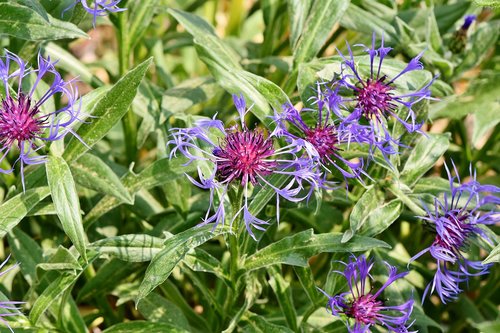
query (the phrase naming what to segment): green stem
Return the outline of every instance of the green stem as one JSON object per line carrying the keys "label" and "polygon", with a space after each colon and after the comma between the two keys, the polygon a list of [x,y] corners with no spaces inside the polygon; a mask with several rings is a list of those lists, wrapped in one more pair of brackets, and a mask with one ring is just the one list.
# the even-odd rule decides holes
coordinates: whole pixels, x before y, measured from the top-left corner
{"label": "green stem", "polygon": [[425,210],[423,209],[414,202],[402,191],[398,188],[397,184],[391,184],[388,188],[388,190],[396,196],[413,212],[418,216],[425,216],[426,214]]}
{"label": "green stem", "polygon": [[[130,63],[130,47],[128,31],[128,15],[127,10],[118,14],[118,30],[117,35],[118,39],[119,73],[121,78],[127,73]],[[122,118],[126,155],[127,159],[129,163],[135,161],[137,149],[136,145],[137,139],[137,122],[136,117],[131,108],[129,109],[126,115]]]}
{"label": "green stem", "polygon": [[[102,312],[106,325],[112,326],[114,324],[119,321],[105,296],[101,294],[97,295],[94,295],[94,300],[95,300],[100,311]],[[83,273],[88,282],[90,280],[97,274],[93,266],[89,264]]]}

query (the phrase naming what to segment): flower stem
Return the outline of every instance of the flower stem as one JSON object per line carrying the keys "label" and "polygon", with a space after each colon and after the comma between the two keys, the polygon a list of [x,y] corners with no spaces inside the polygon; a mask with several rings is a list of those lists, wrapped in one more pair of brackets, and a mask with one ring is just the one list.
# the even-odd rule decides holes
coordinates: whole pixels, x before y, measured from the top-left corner
{"label": "flower stem", "polygon": [[[117,36],[118,41],[119,71],[120,77],[123,77],[129,69],[130,61],[130,44],[128,30],[128,11],[118,13],[118,27]],[[129,109],[126,115],[122,119],[122,123],[124,136],[126,156],[129,163],[135,161],[137,149],[136,145],[137,139],[137,122],[136,117],[131,108]]]}
{"label": "flower stem", "polygon": [[418,216],[425,216],[426,214],[425,210],[423,209],[419,206],[400,189],[397,185],[393,183],[388,186],[388,190],[396,196],[413,212]]}

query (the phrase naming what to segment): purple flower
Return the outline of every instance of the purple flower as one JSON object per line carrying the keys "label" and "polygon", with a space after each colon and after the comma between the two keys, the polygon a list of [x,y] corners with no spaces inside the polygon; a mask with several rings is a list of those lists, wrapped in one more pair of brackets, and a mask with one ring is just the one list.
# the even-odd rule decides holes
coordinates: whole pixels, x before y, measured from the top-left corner
{"label": "purple flower", "polygon": [[[493,208],[488,211],[489,205],[494,207],[500,203],[500,198],[492,195],[482,195],[488,193],[500,193],[500,188],[490,185],[482,185],[476,181],[476,173],[471,170],[471,181],[461,184],[455,165],[452,163],[457,176],[453,177],[445,164],[449,179],[451,192],[451,199],[445,193],[443,202],[435,197],[433,210],[426,207],[427,216],[421,218],[429,224],[435,234],[434,240],[431,245],[414,256],[411,261],[416,259],[428,251],[437,263],[437,270],[432,282],[426,287],[423,297],[436,291],[442,302],[446,303],[456,299],[461,290],[459,286],[461,282],[467,282],[469,277],[487,274],[491,265],[484,265],[479,261],[473,261],[468,259],[466,254],[468,249],[469,241],[473,238],[480,236],[489,242],[494,243],[478,225],[491,225],[500,222],[500,213]],[[453,182],[458,180],[458,186]]]}
{"label": "purple flower", "polygon": [[463,30],[468,30],[469,28],[476,19],[476,15],[472,14],[473,15],[467,15],[464,20],[464,22],[460,29]]}
{"label": "purple flower", "polygon": [[[268,224],[268,221],[261,220],[251,214],[248,204],[251,195],[248,188],[266,187],[271,188],[277,195],[277,217],[279,221],[279,201],[280,197],[293,202],[297,202],[307,198],[308,194],[301,198],[300,193],[304,187],[304,183],[316,185],[319,181],[319,175],[315,170],[313,160],[299,156],[299,152],[295,144],[280,148],[274,146],[274,135],[266,136],[264,131],[257,129],[250,129],[245,125],[244,117],[248,111],[244,97],[233,96],[234,103],[238,111],[241,124],[226,129],[221,121],[216,119],[198,120],[192,128],[175,128],[171,130],[173,139],[167,143],[173,146],[170,157],[175,156],[179,152],[189,159],[188,163],[195,161],[207,162],[211,167],[211,171],[203,170],[198,166],[198,180],[188,176],[192,183],[201,188],[210,190],[210,207],[202,224],[214,223],[214,227],[225,222],[226,212],[224,205],[224,197],[233,189],[241,193],[243,197],[241,205],[233,213],[232,224],[237,217],[241,216],[250,235],[255,239],[252,229],[265,230],[263,226]],[[269,180],[269,176],[277,174],[290,177],[282,186],[275,186]],[[215,204],[215,194],[220,198],[218,205]],[[212,206],[216,213],[210,215]]]}
{"label": "purple flower", "polygon": [[377,292],[373,292],[373,287],[367,286],[367,282],[373,280],[370,272],[373,266],[373,261],[367,261],[364,255],[357,257],[353,255],[347,264],[342,262],[345,266],[344,272],[337,272],[345,277],[350,291],[331,296],[321,289],[317,288],[328,298],[327,308],[331,311],[332,315],[340,317],[346,316],[346,324],[349,332],[354,333],[359,333],[370,332],[370,326],[379,325],[385,327],[388,331],[400,333],[409,332],[408,328],[412,324],[406,325],[413,310],[413,298],[400,305],[395,306],[385,305],[384,301],[380,299],[381,293],[391,284],[397,279],[402,278],[409,272],[397,273],[397,268],[386,263],[389,270],[389,275],[388,279]]}
{"label": "purple flower", "polygon": [[[397,152],[389,147],[391,143],[399,144],[399,138],[392,138],[387,122],[393,118],[404,126],[408,132],[421,132],[422,122],[418,122],[416,113],[412,108],[417,103],[425,99],[431,99],[430,86],[433,80],[420,89],[403,94],[399,94],[396,89],[395,82],[407,73],[424,69],[420,62],[423,52],[412,59],[400,73],[391,78],[384,74],[382,63],[392,48],[385,46],[383,36],[380,47],[376,48],[375,43],[375,34],[373,34],[371,47],[361,45],[369,56],[370,64],[370,74],[365,77],[359,70],[349,44],[347,46],[350,55],[346,57],[338,50],[343,59],[342,68],[342,73],[339,80],[333,82],[330,88],[324,90],[332,111],[342,120],[338,128],[347,128],[364,124],[368,124],[370,128],[369,136],[373,148],[381,148],[384,155]],[[349,91],[348,97],[342,95]]]}
{"label": "purple flower", "polygon": [[[15,147],[19,152],[19,156],[14,164],[20,162],[21,175],[24,189],[24,166],[45,163],[45,158],[41,150],[47,142],[60,140],[68,133],[74,133],[71,126],[80,118],[80,106],[77,102],[78,92],[72,81],[64,81],[54,66],[55,62],[38,55],[38,68],[34,69],[28,68],[24,61],[11,52],[6,51],[6,55],[0,59],[0,78],[5,90],[5,96],[1,97],[0,112],[0,161],[1,163]],[[55,95],[59,95],[62,100],[66,100],[66,105],[52,111],[49,103],[45,103]],[[46,92],[40,92],[38,88],[42,80],[51,78],[52,82]],[[11,173],[13,169],[0,169],[0,173]],[[33,83],[30,88],[27,77],[32,77]]]}
{"label": "purple flower", "polygon": [[116,13],[117,12],[125,11],[127,9],[118,7],[118,5],[122,0],[96,0],[92,1],[84,0],[76,0],[73,4],[64,10],[63,13],[77,5],[79,3],[81,3],[85,10],[93,16],[93,25],[95,28],[96,24],[97,17],[102,16],[106,16],[110,12]]}
{"label": "purple flower", "polygon": [[[319,185],[326,188],[330,188],[330,182],[326,181],[327,174],[330,173],[329,167],[333,166],[341,173],[344,178],[359,178],[363,172],[363,160],[353,161],[349,161],[342,157],[340,145],[344,144],[348,146],[352,142],[356,142],[365,141],[359,135],[363,133],[360,126],[356,132],[352,126],[348,131],[346,128],[338,128],[333,122],[329,105],[323,99],[319,98],[315,101],[319,110],[304,109],[299,112],[291,103],[285,104],[281,113],[276,112],[272,118],[277,126],[272,134],[280,137],[284,137],[291,146],[295,146],[299,150],[305,150],[309,157],[316,162],[320,170],[324,171],[322,176],[323,180]],[[315,123],[311,125],[310,118],[316,118]],[[321,91],[319,88],[318,92],[321,96]]]}
{"label": "purple flower", "polygon": [[[18,306],[23,304],[26,302],[14,301],[0,301],[0,308],[2,311],[0,314],[0,320],[4,325],[8,327],[11,332],[14,333],[13,329],[10,326],[8,322],[3,317],[9,317],[14,316],[21,315],[21,313]],[[0,273],[0,277],[13,269],[19,265],[16,264]],[[5,266],[9,259],[10,255],[4,262],[0,264],[0,270]]]}

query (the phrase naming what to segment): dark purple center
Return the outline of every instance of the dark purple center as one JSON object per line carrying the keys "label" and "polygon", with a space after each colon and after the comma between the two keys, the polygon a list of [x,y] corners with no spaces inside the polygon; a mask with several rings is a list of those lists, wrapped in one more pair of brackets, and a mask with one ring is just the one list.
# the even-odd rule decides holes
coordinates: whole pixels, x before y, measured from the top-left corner
{"label": "dark purple center", "polygon": [[37,137],[42,131],[42,127],[46,121],[46,117],[40,117],[38,107],[31,107],[31,99],[24,94],[20,93],[17,101],[10,96],[6,97],[2,102],[0,106],[0,142],[4,145],[10,145],[17,140],[18,142],[31,140]]}
{"label": "dark purple center", "polygon": [[338,149],[336,146],[338,144],[338,140],[334,126],[330,125],[327,125],[323,127],[319,126],[313,129],[310,129],[305,132],[306,138],[315,148],[320,156],[321,160],[328,160],[329,157],[335,154]]}
{"label": "dark purple center", "polygon": [[385,76],[377,80],[368,79],[362,88],[356,88],[357,100],[357,107],[361,109],[364,115],[368,119],[372,119],[373,117],[380,118],[387,110],[392,110],[396,107],[392,102],[393,99],[390,92],[393,88],[389,85],[384,83]]}
{"label": "dark purple center", "polygon": [[234,180],[239,180],[243,184],[249,181],[253,184],[256,184],[259,176],[269,175],[276,166],[276,162],[272,160],[266,160],[274,154],[274,150],[272,141],[265,138],[262,132],[245,130],[244,132],[238,131],[229,133],[222,143],[218,148],[214,149],[213,153],[216,157],[217,174],[220,180],[230,182]]}
{"label": "dark purple center", "polygon": [[375,323],[383,302],[376,300],[374,296],[370,294],[361,296],[353,301],[353,303],[349,306],[345,312],[347,315],[353,318],[358,322],[365,324],[373,324]]}
{"label": "dark purple center", "polygon": [[461,248],[465,243],[470,233],[473,232],[471,224],[465,222],[468,218],[467,214],[459,215],[452,211],[453,212],[447,213],[443,218],[442,229],[441,233],[437,233],[433,244],[445,248],[449,250],[457,250]]}

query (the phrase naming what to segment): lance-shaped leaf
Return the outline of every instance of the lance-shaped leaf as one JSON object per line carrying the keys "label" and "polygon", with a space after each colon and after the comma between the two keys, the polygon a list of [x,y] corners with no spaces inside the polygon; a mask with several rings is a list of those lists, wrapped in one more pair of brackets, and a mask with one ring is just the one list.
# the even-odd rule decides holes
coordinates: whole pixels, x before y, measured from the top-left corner
{"label": "lance-shaped leaf", "polygon": [[272,82],[264,78],[244,70],[239,63],[240,57],[232,48],[216,35],[214,28],[202,18],[193,14],[179,10],[169,9],[169,13],[193,36],[195,45],[200,59],[205,63],[220,85],[230,92],[236,94],[243,93],[254,106],[251,110],[262,122],[269,122],[268,116],[273,112],[269,106],[270,103],[274,108],[279,108],[288,98],[281,88]]}
{"label": "lance-shaped leaf", "polygon": [[87,188],[92,189],[102,194],[110,195],[118,199],[122,202],[133,204],[133,198],[110,167],[97,156],[90,154],[85,154],[71,164],[71,170],[77,183]]}
{"label": "lance-shaped leaf", "polygon": [[133,262],[139,262],[150,261],[163,247],[165,240],[160,238],[142,234],[130,234],[128,235],[124,235],[102,239],[92,243],[88,246],[102,254],[110,254],[124,261]]}
{"label": "lance-shaped leaf", "polygon": [[417,143],[405,164],[402,172],[401,173],[401,178],[402,182],[411,187],[429,170],[434,166],[437,161],[446,151],[449,145],[450,133],[442,134],[432,134],[428,133],[427,136],[422,136]]}
{"label": "lance-shaped leaf", "polygon": [[379,247],[391,247],[386,243],[376,239],[360,236],[354,236],[348,243],[341,243],[342,233],[336,233],[314,234],[312,229],[309,229],[278,241],[264,248],[247,258],[244,266],[247,271],[253,270],[280,263],[289,265],[306,267],[309,258],[320,253],[327,252],[355,252],[364,251]]}
{"label": "lance-shaped leaf", "polygon": [[0,205],[0,238],[2,238],[24,218],[36,205],[50,194],[50,189],[46,186],[28,190],[26,192],[18,194]]}
{"label": "lance-shaped leaf", "polygon": [[177,265],[186,255],[190,250],[195,248],[215,237],[229,232],[229,228],[225,227],[216,228],[212,233],[213,226],[209,225],[202,227],[197,227],[189,229],[174,236],[166,240],[164,247],[152,260],[146,271],[145,277],[139,288],[139,294],[135,300],[138,302],[149,294],[155,288],[166,280],[172,271]]}
{"label": "lance-shaped leaf", "polygon": [[46,15],[42,16],[33,8],[13,3],[0,3],[0,34],[5,34],[28,40],[53,40],[67,38],[76,38],[87,37],[87,35],[74,24],[56,19]]}
{"label": "lance-shaped leaf", "polygon": [[86,235],[84,231],[81,217],[79,200],[74,180],[69,167],[63,158],[54,156],[49,156],[46,166],[47,178],[54,206],[64,231],[85,260],[86,260]]}
{"label": "lance-shaped leaf", "polygon": [[350,0],[316,0],[313,3],[301,34],[294,49],[294,61],[295,65],[309,61],[314,57],[324,44],[334,26],[339,20],[348,8]]}
{"label": "lance-shaped leaf", "polygon": [[[75,160],[87,151],[91,147],[105,136],[111,129],[127,112],[137,92],[138,87],[150,65],[152,61],[152,57],[130,71],[115,84],[99,101],[95,106],[92,114],[93,118],[79,127],[78,134],[82,140],[72,138],[67,147],[63,155],[67,161],[71,161]],[[85,142],[85,145],[81,142]]]}

